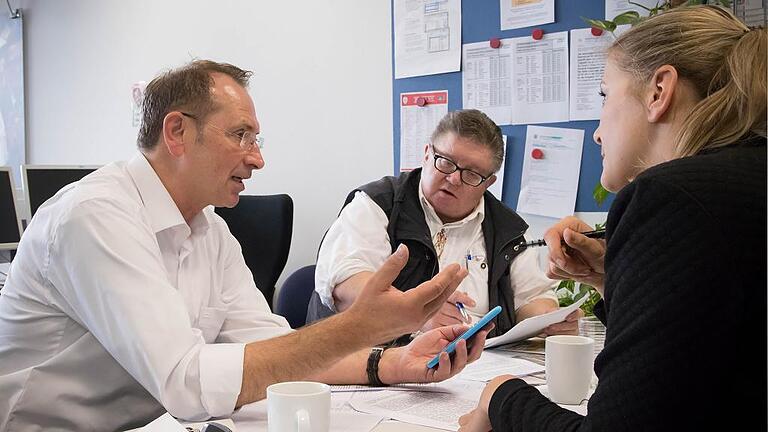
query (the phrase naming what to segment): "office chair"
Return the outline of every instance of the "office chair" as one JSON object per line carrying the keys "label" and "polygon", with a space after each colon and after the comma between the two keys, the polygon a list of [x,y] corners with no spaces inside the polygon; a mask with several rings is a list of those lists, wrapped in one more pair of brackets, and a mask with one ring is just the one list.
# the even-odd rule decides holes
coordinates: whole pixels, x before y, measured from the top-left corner
{"label": "office chair", "polygon": [[224,219],[233,235],[240,243],[245,261],[253,276],[254,282],[264,295],[268,304],[272,306],[276,283],[286,264],[292,237],[293,213],[293,203],[291,197],[285,194],[276,195],[248,196],[240,196],[240,202],[233,208],[216,208],[215,212]]}
{"label": "office chair", "polygon": [[298,328],[305,324],[308,304],[315,287],[314,277],[315,273],[315,265],[310,265],[301,268],[293,272],[283,283],[275,304],[275,313],[286,318],[293,329]]}

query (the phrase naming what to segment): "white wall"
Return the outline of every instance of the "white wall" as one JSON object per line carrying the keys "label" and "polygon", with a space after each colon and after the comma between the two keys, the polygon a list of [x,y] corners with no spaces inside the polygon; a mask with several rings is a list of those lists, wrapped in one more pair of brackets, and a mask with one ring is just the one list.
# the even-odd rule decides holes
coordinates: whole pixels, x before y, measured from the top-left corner
{"label": "white wall", "polygon": [[239,0],[217,1],[187,0],[22,0],[24,12],[28,164],[101,164],[130,157],[134,153],[137,128],[131,126],[131,83],[149,80],[161,70],[183,64],[193,57],[226,61],[254,71],[250,89],[265,136],[266,167],[248,182],[245,194],[289,193],[295,203],[294,232],[290,256],[282,280],[295,269],[314,262],[318,244],[350,188],[392,172],[391,39],[389,0],[347,0],[277,1]]}

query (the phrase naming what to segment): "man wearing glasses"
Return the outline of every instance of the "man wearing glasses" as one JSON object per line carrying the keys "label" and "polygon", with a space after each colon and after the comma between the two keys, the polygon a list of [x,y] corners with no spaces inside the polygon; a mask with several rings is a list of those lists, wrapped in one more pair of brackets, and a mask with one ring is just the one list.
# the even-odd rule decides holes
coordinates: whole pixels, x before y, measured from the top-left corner
{"label": "man wearing glasses", "polygon": [[146,88],[137,154],[128,162],[110,164],[64,189],[40,207],[23,236],[0,300],[0,431],[53,430],[123,430],[143,425],[166,411],[189,421],[230,415],[236,407],[264,398],[268,384],[299,380],[368,384],[441,381],[454,375],[481,354],[487,328],[468,344],[461,342],[452,358],[443,352],[438,368],[427,370],[426,363],[467,327],[441,327],[414,340],[409,346],[385,350],[366,348],[419,328],[440,308],[467,272],[455,264],[406,294],[390,287],[407,259],[409,250],[402,248],[382,262],[347,311],[316,325],[293,332],[285,319],[272,313],[245,264],[238,244],[212,206],[234,206],[253,170],[262,168],[260,125],[246,87],[251,73],[221,62],[197,61],[157,77]]}
{"label": "man wearing glasses", "polygon": [[[492,335],[502,334],[523,319],[557,309],[559,304],[553,290],[557,283],[548,279],[538,265],[537,253],[533,248],[521,253],[512,249],[521,242],[528,226],[520,217],[486,190],[493,184],[504,157],[501,131],[495,123],[479,110],[463,110],[448,113],[439,123],[426,147],[422,167],[396,177],[387,177],[356,189],[349,195],[339,216],[327,233],[320,248],[316,270],[316,289],[310,302],[308,322],[348,309],[375,270],[400,243],[407,245],[411,253],[408,263],[392,285],[404,292],[426,280],[451,263],[459,263],[469,274],[436,315],[426,322],[420,331],[427,331],[439,326],[476,321],[495,306],[501,305],[504,312],[498,316]],[[579,310],[564,320],[545,329],[547,334],[577,334]]]}

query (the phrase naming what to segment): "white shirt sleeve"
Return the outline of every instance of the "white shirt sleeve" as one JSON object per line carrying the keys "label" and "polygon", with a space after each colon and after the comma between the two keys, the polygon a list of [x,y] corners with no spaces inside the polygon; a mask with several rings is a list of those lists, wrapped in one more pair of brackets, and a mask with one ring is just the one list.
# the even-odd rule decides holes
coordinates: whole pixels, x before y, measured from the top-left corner
{"label": "white shirt sleeve", "polygon": [[557,297],[553,289],[558,285],[558,281],[549,279],[539,265],[539,251],[535,248],[528,248],[514,258],[510,266],[510,275],[511,285],[514,291],[514,300],[516,310],[534,300],[544,298],[548,298],[557,301]]}
{"label": "white shirt sleeve", "polygon": [[236,343],[246,343],[259,340],[263,340],[293,332],[285,318],[272,312],[265,298],[254,283],[252,274],[246,264],[238,241],[227,231],[226,237],[222,242],[225,255],[225,264],[223,268],[224,278],[222,300],[226,306],[226,317],[215,342]]}
{"label": "white shirt sleeve", "polygon": [[388,223],[387,215],[366,193],[358,191],[354,198],[342,211],[327,233],[320,248],[315,274],[315,287],[324,305],[335,310],[332,292],[334,287],[355,274],[365,271],[375,272],[391,253],[390,241],[386,230]]}
{"label": "white shirt sleeve", "polygon": [[[43,275],[64,299],[66,313],[90,332],[116,361],[174,416],[191,419],[232,414],[242,379],[243,344],[206,344],[199,329],[192,327],[184,299],[174,286],[169,283],[154,233],[137,208],[132,211],[116,203],[101,199],[82,202],[74,208],[52,232],[42,270]],[[204,383],[216,383],[210,387]]]}

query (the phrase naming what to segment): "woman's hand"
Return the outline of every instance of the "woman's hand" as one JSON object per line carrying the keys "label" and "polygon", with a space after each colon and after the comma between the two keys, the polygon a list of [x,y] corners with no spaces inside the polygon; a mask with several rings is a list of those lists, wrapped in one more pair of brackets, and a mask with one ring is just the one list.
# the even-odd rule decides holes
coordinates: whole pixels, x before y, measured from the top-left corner
{"label": "woman's hand", "polygon": [[475,409],[459,418],[459,432],[488,432],[492,430],[488,411],[491,398],[498,388],[504,383],[517,377],[510,375],[502,375],[495,378],[487,384],[483,391],[478,405]]}
{"label": "woman's hand", "polygon": [[602,296],[604,283],[604,261],[606,245],[604,239],[594,239],[588,238],[580,233],[594,229],[578,218],[570,216],[563,219],[544,233],[544,238],[549,248],[550,261],[547,276],[553,279],[570,279],[593,286]]}

